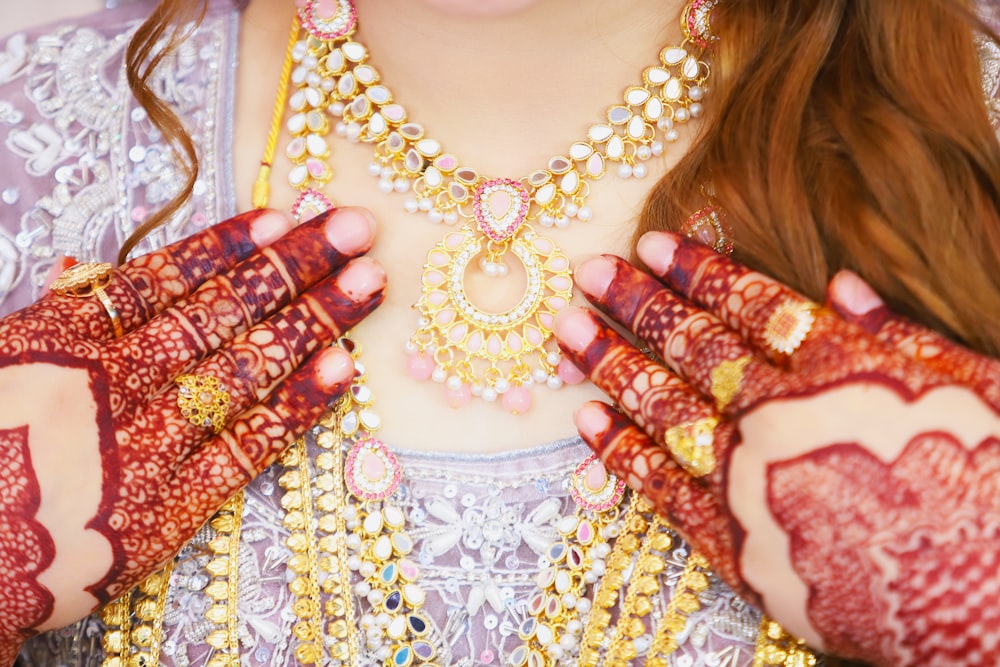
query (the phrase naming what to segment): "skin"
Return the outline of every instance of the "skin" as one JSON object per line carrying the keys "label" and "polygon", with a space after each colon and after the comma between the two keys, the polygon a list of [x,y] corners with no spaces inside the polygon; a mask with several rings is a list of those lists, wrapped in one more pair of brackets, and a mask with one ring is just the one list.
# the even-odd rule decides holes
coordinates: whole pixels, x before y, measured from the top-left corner
{"label": "skin", "polygon": [[[578,284],[601,310],[649,344],[664,365],[651,361],[593,313],[575,309],[559,317],[556,332],[565,351],[616,403],[621,413],[603,404],[587,404],[576,416],[581,432],[610,468],[645,495],[707,556],[721,576],[797,634],[830,653],[882,665],[990,665],[1000,659],[994,631],[1000,597],[993,558],[997,522],[995,469],[1000,465],[1000,363],[975,354],[889,312],[855,275],[839,275],[831,285],[828,309],[819,311],[808,337],[791,356],[774,353],[764,342],[769,317],[783,304],[805,301],[791,290],[700,245],[665,234],[649,234],[640,243],[639,254],[655,274],[649,276],[615,257],[602,257],[577,268]],[[720,419],[714,433],[715,470],[702,478],[688,473],[662,444],[666,429],[707,415]],[[723,406],[712,395],[712,372],[722,361],[749,357],[738,393]]]}
{"label": "skin", "polygon": [[[108,601],[163,564],[223,502],[271,463],[295,436],[337,398],[354,374],[348,354],[325,347],[380,303],[385,277],[380,267],[367,258],[354,259],[372,245],[372,223],[365,214],[348,210],[317,218],[286,234],[290,222],[276,213],[255,212],[229,220],[177,244],[135,260],[117,270],[105,292],[120,311],[125,335],[115,339],[109,316],[96,298],[50,295],[0,321],[0,437],[5,488],[0,555],[0,663],[11,663],[21,641],[40,629],[60,627]],[[225,426],[219,433],[189,422],[178,410],[176,377],[184,372],[216,377],[231,395]]]}

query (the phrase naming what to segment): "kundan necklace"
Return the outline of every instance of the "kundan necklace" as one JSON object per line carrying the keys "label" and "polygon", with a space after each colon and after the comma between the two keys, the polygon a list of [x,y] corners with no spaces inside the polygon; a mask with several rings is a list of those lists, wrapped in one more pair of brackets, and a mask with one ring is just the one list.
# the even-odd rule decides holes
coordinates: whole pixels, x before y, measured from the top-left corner
{"label": "kundan necklace", "polygon": [[[532,384],[557,388],[579,376],[562,358],[551,333],[554,317],[571,300],[571,264],[556,244],[533,227],[564,229],[574,220],[586,223],[593,215],[586,203],[591,183],[613,170],[622,178],[644,178],[647,160],[663,153],[665,143],[679,139],[677,126],[701,115],[709,68],[700,55],[709,45],[709,14],[715,0],[696,0],[682,14],[683,44],[662,48],[657,63],[644,69],[640,83],[626,88],[621,101],[608,107],[604,119],[590,126],[583,139],[570,145],[565,154],[551,157],[546,166],[520,178],[487,176],[461,162],[407,115],[370,61],[368,49],[355,39],[357,14],[351,0],[299,0],[300,9],[291,33],[285,71],[293,89],[286,102],[291,114],[285,124],[292,138],[284,149],[292,165],[287,182],[300,192],[292,211],[301,220],[334,206],[322,190],[333,174],[327,162],[331,129],[349,141],[373,144],[374,154],[369,169],[383,192],[407,194],[403,209],[449,227],[441,241],[428,253],[422,276],[422,293],[417,304],[417,329],[408,342],[408,372],[417,379],[431,379],[445,385],[448,400],[456,408],[479,396],[516,414],[530,409]],[[509,309],[497,313],[478,306],[466,290],[466,272],[478,270],[500,282],[519,264],[527,278],[524,291]],[[287,91],[280,90],[269,148],[254,195],[257,207],[266,204],[269,172]]]}

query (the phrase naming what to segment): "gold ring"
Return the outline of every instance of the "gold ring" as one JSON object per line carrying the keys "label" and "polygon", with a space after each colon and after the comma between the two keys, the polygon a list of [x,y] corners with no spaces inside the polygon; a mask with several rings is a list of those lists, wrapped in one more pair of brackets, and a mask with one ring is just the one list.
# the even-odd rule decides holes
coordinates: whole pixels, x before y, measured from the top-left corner
{"label": "gold ring", "polygon": [[230,399],[230,395],[216,377],[205,375],[183,375],[176,378],[175,383],[179,386],[177,405],[182,415],[193,425],[210,429],[214,433],[219,433],[225,428]]}
{"label": "gold ring", "polygon": [[96,296],[110,317],[115,337],[119,338],[123,336],[124,332],[118,309],[114,307],[104,288],[108,286],[112,280],[113,268],[110,263],[79,263],[63,271],[50,285],[50,290],[55,294],[77,298]]}
{"label": "gold ring", "polygon": [[772,351],[779,355],[790,356],[799,348],[810,332],[814,324],[819,306],[813,303],[790,299],[780,304],[771,315],[766,323],[763,336],[766,346]]}
{"label": "gold ring", "polygon": [[714,432],[719,420],[715,417],[708,417],[669,428],[664,435],[664,441],[673,458],[686,470],[695,477],[701,477],[709,474],[716,468],[716,460],[714,454]]}
{"label": "gold ring", "polygon": [[752,355],[746,355],[734,360],[727,360],[722,362],[710,372],[711,382],[710,392],[716,402],[716,408],[722,414],[742,388],[746,368],[753,359]]}

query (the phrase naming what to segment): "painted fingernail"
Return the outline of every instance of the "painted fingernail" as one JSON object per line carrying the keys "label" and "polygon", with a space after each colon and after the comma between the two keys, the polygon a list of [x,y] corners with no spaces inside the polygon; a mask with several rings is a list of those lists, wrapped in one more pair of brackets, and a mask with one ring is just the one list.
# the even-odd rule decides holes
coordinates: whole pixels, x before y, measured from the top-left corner
{"label": "painted fingernail", "polygon": [[595,298],[603,297],[616,273],[616,266],[609,258],[601,256],[587,261],[579,265],[574,272],[574,278],[577,285],[588,295]]}
{"label": "painted fingernail", "polygon": [[375,226],[375,220],[367,210],[359,208],[342,208],[332,214],[326,225],[325,230],[327,238],[333,247],[343,254],[348,255],[366,251],[370,248],[373,238]]}
{"label": "painted fingernail", "polygon": [[266,247],[282,236],[291,229],[293,225],[291,221],[281,213],[274,211],[261,212],[251,223],[249,232],[250,238],[257,247]]}
{"label": "painted fingernail", "polygon": [[884,305],[883,301],[861,277],[851,271],[842,271],[835,276],[832,282],[832,291],[837,303],[851,313],[860,316]]}
{"label": "painted fingernail", "polygon": [[574,307],[564,309],[558,315],[554,324],[554,331],[560,343],[575,352],[583,352],[596,336],[598,329],[591,317],[585,310]]}
{"label": "painted fingernail", "polygon": [[375,260],[365,257],[352,260],[343,270],[337,278],[337,283],[343,292],[355,302],[361,302],[385,286],[385,273],[382,267]]}
{"label": "painted fingernail", "polygon": [[595,405],[586,404],[575,413],[574,421],[577,428],[580,433],[586,440],[590,441],[594,440],[603,433],[607,431],[610,425],[610,420],[605,412]]}
{"label": "painted fingernail", "polygon": [[317,368],[320,381],[327,387],[334,387],[352,378],[354,373],[354,365],[351,355],[341,348],[328,348],[322,352],[317,364]]}
{"label": "painted fingernail", "polygon": [[642,236],[637,245],[637,252],[640,259],[656,274],[663,275],[667,272],[672,264],[675,252],[678,246],[677,240],[673,236],[660,232],[649,232]]}

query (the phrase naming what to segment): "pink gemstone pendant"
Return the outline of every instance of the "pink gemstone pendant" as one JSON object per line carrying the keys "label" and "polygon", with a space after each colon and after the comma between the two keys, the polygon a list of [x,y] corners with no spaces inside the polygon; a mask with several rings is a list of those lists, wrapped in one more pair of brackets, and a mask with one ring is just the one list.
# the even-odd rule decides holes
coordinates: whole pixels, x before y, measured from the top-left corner
{"label": "pink gemstone pendant", "polygon": [[380,441],[370,436],[361,439],[354,444],[349,451],[345,463],[345,480],[351,494],[362,501],[380,501],[390,497],[399,486],[401,479],[401,468],[394,454]]}
{"label": "pink gemstone pendant", "polygon": [[300,18],[303,26],[309,33],[322,40],[335,40],[349,34],[355,29],[357,22],[356,8],[351,0],[307,0],[306,4],[300,11]]}
{"label": "pink gemstone pendant", "polygon": [[303,222],[331,209],[335,207],[329,198],[317,190],[310,189],[302,192],[293,204],[291,211],[297,222]]}
{"label": "pink gemstone pendant", "polygon": [[501,178],[489,180],[479,185],[474,192],[473,205],[474,213],[480,229],[483,233],[495,242],[502,242],[510,238],[525,221],[529,209],[530,199],[528,192],[520,183],[511,179]]}
{"label": "pink gemstone pendant", "polygon": [[582,508],[596,512],[606,511],[618,505],[624,495],[625,487],[625,482],[613,474],[607,471],[603,463],[596,455],[592,454],[575,469],[571,479],[571,495],[576,503]]}

